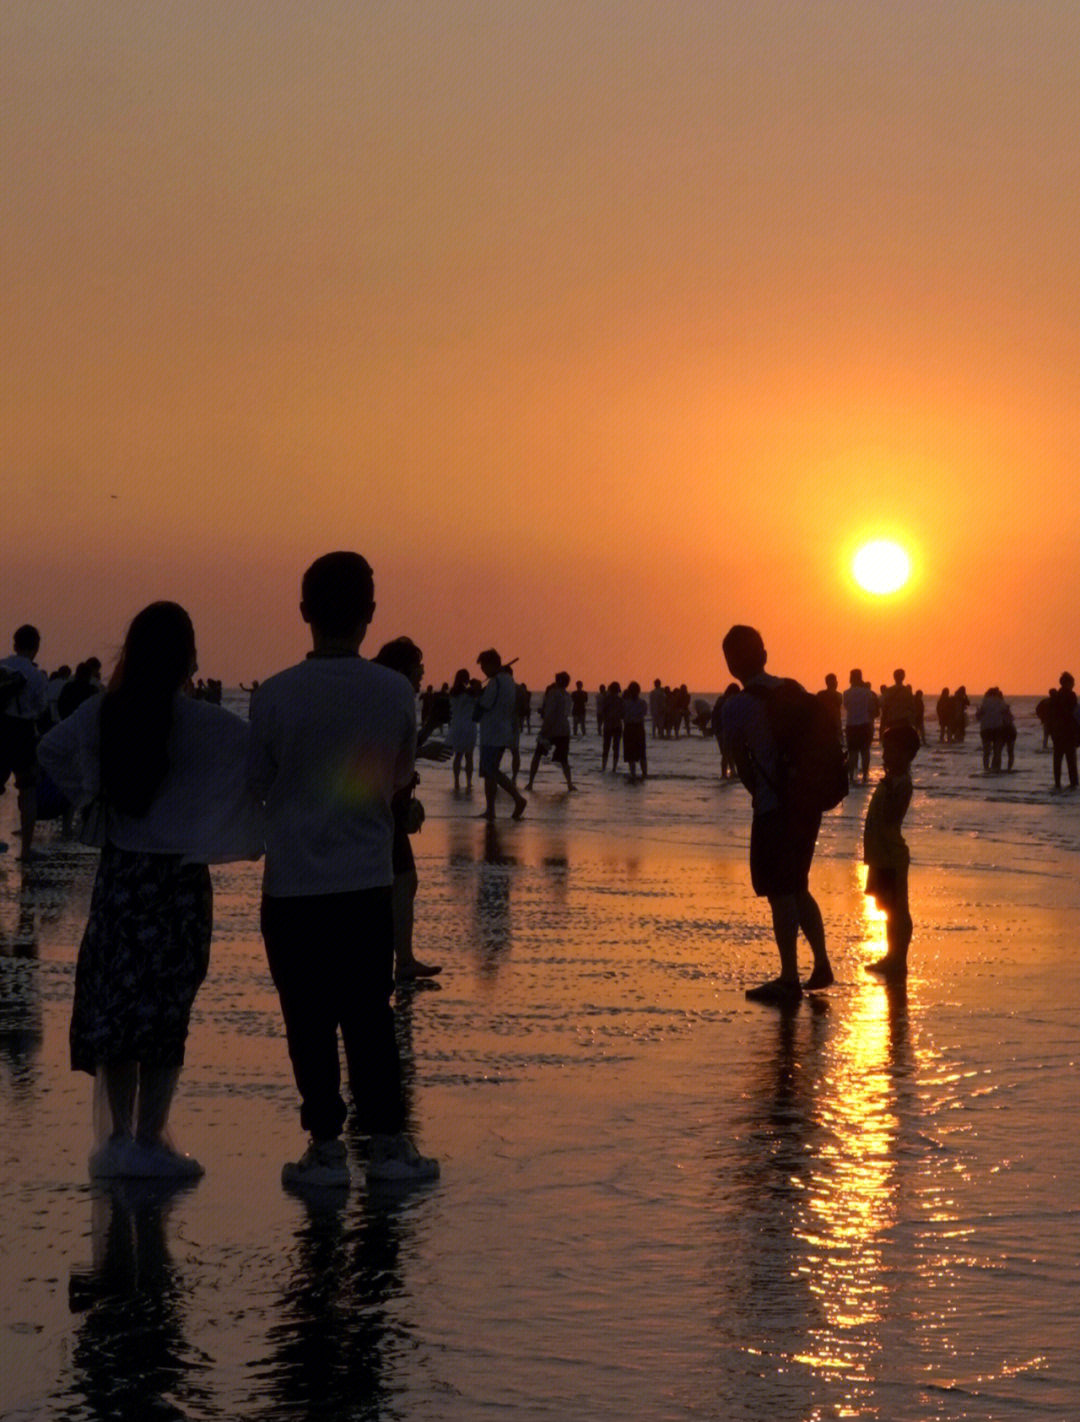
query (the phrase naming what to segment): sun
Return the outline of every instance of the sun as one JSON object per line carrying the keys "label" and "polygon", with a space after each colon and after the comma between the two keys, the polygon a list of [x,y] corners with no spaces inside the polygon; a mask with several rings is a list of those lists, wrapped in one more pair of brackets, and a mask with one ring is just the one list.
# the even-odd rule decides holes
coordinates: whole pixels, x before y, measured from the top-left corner
{"label": "sun", "polygon": [[910,576],[911,566],[909,555],[900,545],[889,540],[874,540],[863,545],[856,553],[852,565],[852,573],[856,582],[864,591],[876,595],[887,595],[895,592],[905,585]]}

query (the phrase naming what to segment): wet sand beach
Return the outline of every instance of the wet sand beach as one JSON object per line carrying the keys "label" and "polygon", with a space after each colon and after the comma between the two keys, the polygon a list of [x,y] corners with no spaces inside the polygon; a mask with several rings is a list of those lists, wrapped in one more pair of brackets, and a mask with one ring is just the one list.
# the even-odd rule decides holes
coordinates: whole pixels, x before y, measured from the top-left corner
{"label": "wet sand beach", "polygon": [[439,1183],[405,1193],[366,1190],[357,1141],[350,1139],[355,1182],[347,1196],[300,1198],[281,1189],[280,1166],[304,1144],[279,1016],[258,933],[259,866],[215,869],[216,927],[210,975],[197,1001],[173,1123],[178,1143],[205,1163],[206,1177],[185,1190],[89,1184],[90,1082],[66,1065],[74,958],[89,899],[94,853],[42,837],[45,859],[25,874],[14,861],[12,790],[0,805],[0,964],[0,1418],[580,1419],[1075,1418],[1080,1402],[1080,1210],[1077,1204],[1080,798],[1049,794],[1050,765],[1028,716],[1014,776],[981,776],[977,744],[927,748],[915,764],[916,794],[904,829],[912,849],[913,971],[906,988],[888,988],[863,970],[882,948],[883,924],[862,893],[858,837],[869,791],[858,789],[824,825],[814,875],[839,983],[786,1012],[746,1002],[743,990],[776,969],[766,911],[747,884],[748,797],[720,779],[715,745],[702,739],[648,745],[655,778],[641,786],[600,771],[596,736],[571,747],[580,794],[568,797],[547,765],[521,824],[476,819],[483,796],[453,796],[448,767],[424,769],[417,954],[445,964],[438,982],[398,994],[415,1135],[443,1164]]}

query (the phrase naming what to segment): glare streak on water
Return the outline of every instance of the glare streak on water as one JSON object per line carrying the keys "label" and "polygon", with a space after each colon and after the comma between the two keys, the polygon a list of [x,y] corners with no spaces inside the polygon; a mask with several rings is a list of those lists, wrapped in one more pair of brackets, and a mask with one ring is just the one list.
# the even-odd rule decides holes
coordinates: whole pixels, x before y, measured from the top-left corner
{"label": "glare streak on water", "polygon": [[[58,846],[30,880],[0,860],[0,1272],[0,1417],[377,1418],[477,1422],[497,1418],[953,1419],[1076,1418],[1080,1395],[1080,1220],[1076,1131],[1080,804],[1049,794],[1049,767],[1026,720],[1016,776],[981,777],[976,746],[926,748],[908,824],[916,934],[908,990],[888,990],[861,970],[882,949],[882,920],[862,894],[858,836],[869,792],[860,789],[824,824],[814,872],[839,984],[786,1015],[745,1003],[743,986],[776,970],[770,925],[746,884],[747,804],[740,787],[720,784],[712,743],[649,744],[657,778],[642,788],[600,773],[596,739],[572,747],[580,795],[565,797],[546,766],[524,823],[486,830],[438,767],[423,772],[428,822],[414,842],[421,875],[417,951],[446,965],[438,985],[401,996],[397,1011],[414,1127],[445,1171],[438,1187],[402,1197],[357,1188],[339,1200],[298,1200],[279,1189],[279,1165],[302,1146],[277,1005],[257,934],[258,872],[254,865],[215,870],[217,929],[211,973],[198,1001],[175,1124],[181,1142],[209,1167],[197,1187],[171,1194],[131,1185],[92,1190],[86,1182],[87,1090],[64,1060],[75,950],[85,917],[94,857]],[[362,1142],[347,1136],[358,1176]]]}

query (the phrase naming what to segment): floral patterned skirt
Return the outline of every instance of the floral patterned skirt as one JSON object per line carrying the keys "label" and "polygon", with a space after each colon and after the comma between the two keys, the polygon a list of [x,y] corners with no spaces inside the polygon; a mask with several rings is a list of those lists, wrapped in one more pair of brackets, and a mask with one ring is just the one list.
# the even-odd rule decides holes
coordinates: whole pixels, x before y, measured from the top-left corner
{"label": "floral patterned skirt", "polygon": [[182,1065],[192,1003],[208,968],[212,927],[212,888],[207,866],[181,862],[181,856],[133,852],[106,845],[102,850],[87,923],[78,954],[70,1038],[72,1068],[94,1074],[98,1063],[129,1061],[164,1067]]}

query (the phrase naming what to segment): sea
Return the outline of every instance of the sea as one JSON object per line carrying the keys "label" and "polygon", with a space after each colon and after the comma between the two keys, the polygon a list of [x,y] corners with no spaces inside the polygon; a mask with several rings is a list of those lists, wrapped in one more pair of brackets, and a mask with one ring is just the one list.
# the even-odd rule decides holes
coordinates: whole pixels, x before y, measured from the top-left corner
{"label": "sea", "polygon": [[277,1003],[258,935],[259,865],[215,868],[215,935],[209,976],[197,1000],[172,1124],[178,1144],[202,1160],[207,1174],[188,1188],[90,1183],[91,1081],[68,1070],[67,1033],[75,962],[97,856],[44,826],[41,861],[24,872],[16,860],[14,790],[0,800],[0,1017],[0,1418],[7,1422],[53,1419],[392,1419],[443,1422],[657,1422],[715,1418],[767,1422],[1069,1419],[1080,1417],[1080,972],[1080,793],[1056,792],[1032,698],[1012,698],[1019,731],[1014,771],[984,774],[977,736],[920,751],[907,821],[914,934],[907,985],[887,986],[864,969],[884,948],[884,921],[862,890],[861,825],[878,766],[823,823],[812,877],[838,982],[787,1010],[746,1001],[744,990],[777,970],[767,907],[748,886],[749,797],[721,777],[716,742],[700,735],[650,743],[645,783],[603,769],[595,733],[571,744],[575,794],[543,763],[523,821],[483,822],[481,790],[455,792],[448,764],[422,766],[416,952],[443,972],[396,995],[412,1132],[443,1171],[435,1185],[398,1191],[364,1185],[362,1140],[347,1132],[355,1183],[349,1192],[296,1195],[281,1188],[280,1168],[305,1146]]}

